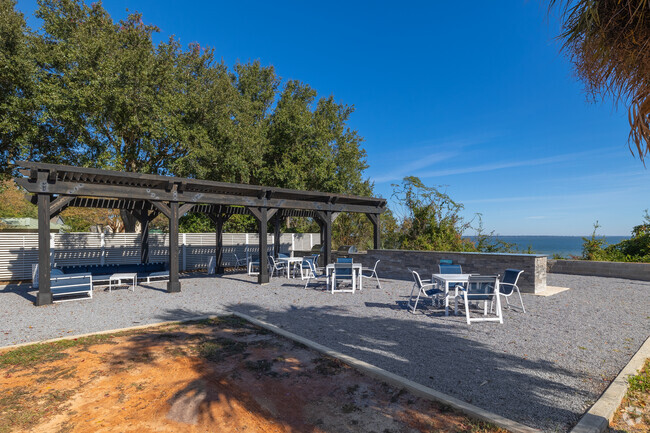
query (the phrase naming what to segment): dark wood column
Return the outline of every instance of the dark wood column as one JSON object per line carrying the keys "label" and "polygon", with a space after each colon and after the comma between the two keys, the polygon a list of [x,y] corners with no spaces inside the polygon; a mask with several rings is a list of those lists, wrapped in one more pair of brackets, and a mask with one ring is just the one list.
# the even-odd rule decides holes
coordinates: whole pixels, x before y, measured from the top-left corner
{"label": "dark wood column", "polygon": [[266,207],[248,207],[249,211],[255,216],[258,221],[259,245],[259,265],[258,284],[269,283],[268,261],[267,240],[267,228],[269,219],[273,217],[277,211],[277,209],[269,209]]}
{"label": "dark wood column", "polygon": [[168,206],[162,202],[150,201],[151,205],[167,217],[169,221],[169,247],[168,251],[169,263],[169,280],[167,284],[167,292],[172,293],[181,291],[181,285],[179,279],[179,250],[178,239],[179,231],[178,224],[180,215],[178,202],[170,202]]}
{"label": "dark wood column", "polygon": [[137,214],[138,219],[141,225],[141,258],[140,263],[145,264],[149,262],[149,227],[150,219],[147,210],[143,210]]}
{"label": "dark wood column", "polygon": [[274,222],[274,251],[273,255],[277,258],[280,252],[280,248],[281,244],[280,245],[281,231],[280,233],[282,219],[279,213],[275,215]]}
{"label": "dark wood column", "polygon": [[381,249],[381,231],[380,218],[380,214],[365,213],[373,225],[373,237],[374,249]]}
{"label": "dark wood column", "polygon": [[224,274],[223,259],[223,227],[225,222],[229,219],[230,215],[225,214],[221,213],[214,213],[208,215],[214,224],[215,226],[216,247],[215,248],[215,272],[218,274]]}
{"label": "dark wood column", "polygon": [[[53,303],[51,288],[50,275],[51,262],[50,253],[50,194],[44,193],[37,194],[38,208],[38,241],[39,253],[38,257],[39,263],[39,270],[38,274],[39,286],[39,290],[37,294],[36,303],[37,306],[45,305]],[[39,172],[37,180],[41,186],[42,189],[47,190],[47,172]]]}
{"label": "dark wood column", "polygon": [[321,221],[321,239],[323,242],[323,260],[324,266],[331,263],[332,255],[332,211],[317,211],[316,214]]}
{"label": "dark wood column", "polygon": [[167,290],[169,293],[180,292],[181,288],[179,277],[179,246],[178,242],[179,232],[178,222],[180,216],[179,213],[179,202],[170,202],[169,233],[170,237],[169,242],[169,268],[170,280],[167,284]]}

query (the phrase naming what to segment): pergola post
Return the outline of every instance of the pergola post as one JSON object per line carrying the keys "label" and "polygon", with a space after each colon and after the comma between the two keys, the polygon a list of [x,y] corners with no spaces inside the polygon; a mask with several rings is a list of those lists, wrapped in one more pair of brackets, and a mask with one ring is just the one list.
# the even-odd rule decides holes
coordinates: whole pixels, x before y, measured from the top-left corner
{"label": "pergola post", "polygon": [[141,226],[141,256],[140,263],[145,264],[149,262],[149,226],[150,220],[149,213],[147,210],[143,210],[137,215]]}
{"label": "pergola post", "polygon": [[281,231],[280,233],[281,225],[281,221],[282,219],[279,213],[275,216],[274,221],[274,257],[278,257],[280,252],[280,246]]}
{"label": "pergola post", "polygon": [[373,225],[373,239],[374,249],[381,249],[381,245],[380,214],[366,213],[367,216]]}
{"label": "pergola post", "polygon": [[217,213],[215,214],[210,214],[209,217],[213,222],[215,226],[216,247],[215,248],[215,272],[218,274],[224,274],[223,259],[223,229],[224,223],[228,220],[230,215],[228,215],[221,213]]}
{"label": "pergola post", "polygon": [[170,202],[169,231],[169,274],[170,279],[167,284],[167,292],[171,293],[180,292],[181,288],[179,277],[179,245],[178,241],[179,233],[179,202]]}
{"label": "pergola post", "polygon": [[269,282],[267,240],[267,228],[269,219],[273,218],[277,211],[277,209],[270,209],[266,207],[248,207],[249,211],[258,220],[259,246],[259,265],[258,284],[264,284]]}
{"label": "pergola post", "polygon": [[331,263],[332,253],[332,220],[333,212],[328,210],[329,211],[317,211],[316,213],[321,221],[321,240],[324,246],[323,249],[323,254],[324,258],[323,260],[324,266]]}
{"label": "pergola post", "polygon": [[[37,193],[38,209],[38,238],[39,256],[38,254],[39,266],[38,278],[39,284],[39,290],[37,294],[36,303],[37,306],[52,304],[53,300],[51,289],[50,272],[51,265],[50,252],[50,194],[46,193]],[[37,179],[41,190],[47,191],[47,172],[38,172]]]}

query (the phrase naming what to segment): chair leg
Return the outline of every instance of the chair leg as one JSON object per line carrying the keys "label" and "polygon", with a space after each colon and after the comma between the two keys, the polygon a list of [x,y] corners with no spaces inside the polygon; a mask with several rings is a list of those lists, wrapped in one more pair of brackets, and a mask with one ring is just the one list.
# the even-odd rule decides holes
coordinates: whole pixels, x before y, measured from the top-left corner
{"label": "chair leg", "polygon": [[517,287],[517,292],[519,296],[520,300],[520,301],[522,308],[523,313],[525,313],[525,308],[523,302],[523,300],[520,293],[519,289]]}
{"label": "chair leg", "polygon": [[469,309],[469,302],[467,296],[467,295],[465,292],[464,299],[465,308],[466,316],[466,320],[468,325],[471,323]]}
{"label": "chair leg", "polygon": [[496,305],[497,311],[497,315],[501,324],[503,324],[502,308],[501,307],[500,297],[497,293],[496,298],[497,307]]}
{"label": "chair leg", "polygon": [[379,281],[378,276],[375,271],[374,274],[374,275],[376,279],[377,283],[379,289],[381,289],[381,286]]}

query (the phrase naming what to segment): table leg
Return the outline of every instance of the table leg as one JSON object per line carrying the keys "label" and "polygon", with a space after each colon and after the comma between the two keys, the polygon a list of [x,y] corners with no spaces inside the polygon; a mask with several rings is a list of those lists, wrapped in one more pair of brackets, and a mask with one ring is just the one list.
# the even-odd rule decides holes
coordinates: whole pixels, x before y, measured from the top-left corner
{"label": "table leg", "polygon": [[448,295],[449,291],[449,286],[448,281],[445,281],[445,316],[448,316],[449,314],[449,299]]}

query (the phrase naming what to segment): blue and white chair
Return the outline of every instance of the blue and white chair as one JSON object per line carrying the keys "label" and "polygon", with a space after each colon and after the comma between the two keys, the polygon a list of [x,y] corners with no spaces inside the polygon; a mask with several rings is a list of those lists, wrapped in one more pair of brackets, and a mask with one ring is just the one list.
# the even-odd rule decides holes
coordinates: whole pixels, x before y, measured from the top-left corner
{"label": "blue and white chair", "polygon": [[516,269],[506,269],[506,270],[499,284],[499,291],[500,295],[505,297],[507,305],[507,308],[510,308],[509,297],[516,291],[518,295],[523,313],[525,313],[525,309],[520,291],[517,284],[519,277],[524,271]]}
{"label": "blue and white chair", "polygon": [[415,313],[420,297],[423,297],[431,299],[434,306],[437,305],[439,296],[444,296],[444,290],[440,290],[435,282],[429,279],[422,280],[419,273],[413,270],[409,269],[413,276],[414,282],[408,302],[408,306],[412,313]]}
{"label": "blue and white chair", "polygon": [[[468,278],[468,282],[466,287],[458,285],[456,288],[459,295],[464,303],[467,323],[482,321],[496,321],[503,323],[502,312],[499,291],[499,282],[498,275],[487,276],[481,275],[473,275]],[[483,308],[483,317],[471,317],[470,312],[470,302],[482,302],[484,303]],[[488,303],[494,303],[496,306],[496,317],[488,317]],[[492,309],[492,305],[489,309],[491,313]]]}

